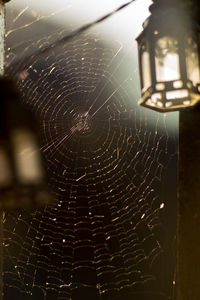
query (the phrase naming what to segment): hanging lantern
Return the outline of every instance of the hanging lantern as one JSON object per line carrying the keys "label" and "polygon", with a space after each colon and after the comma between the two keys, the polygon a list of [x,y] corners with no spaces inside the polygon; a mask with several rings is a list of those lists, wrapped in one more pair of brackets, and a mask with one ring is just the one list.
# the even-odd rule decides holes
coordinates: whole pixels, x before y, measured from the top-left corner
{"label": "hanging lantern", "polygon": [[49,195],[45,183],[45,175],[42,163],[37,134],[37,123],[32,112],[19,101],[19,97],[14,86],[12,81],[4,78],[0,78],[0,89],[1,93],[0,112],[1,115],[0,120],[0,208],[7,209],[20,208],[18,207],[28,208],[32,208],[48,201]]}
{"label": "hanging lantern", "polygon": [[143,24],[144,29],[137,39],[139,56],[139,65],[142,97],[139,101],[140,105],[162,112],[173,111],[191,107],[200,102],[200,53],[198,20],[194,21],[194,15],[191,11],[199,11],[198,4],[194,5],[193,1],[175,0],[154,0],[155,3],[150,7],[151,15]]}

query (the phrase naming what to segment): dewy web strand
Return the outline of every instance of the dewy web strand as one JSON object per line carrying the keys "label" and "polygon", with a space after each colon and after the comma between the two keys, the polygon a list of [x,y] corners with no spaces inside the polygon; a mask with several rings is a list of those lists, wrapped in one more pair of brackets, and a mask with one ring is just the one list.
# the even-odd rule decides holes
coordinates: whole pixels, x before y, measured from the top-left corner
{"label": "dewy web strand", "polygon": [[[43,57],[37,57],[37,52],[52,44],[55,38],[62,39],[64,28],[50,26],[46,34],[39,34],[46,17],[27,19],[27,13],[37,15],[31,6],[26,9],[26,16],[22,13],[18,20],[19,30],[15,30],[12,37],[16,43],[27,31],[33,35],[28,42],[22,40],[22,59],[18,61],[18,53],[13,42],[10,46],[7,58],[6,70],[9,75],[17,80],[17,85],[22,95],[22,101],[35,112],[40,121],[41,144],[50,187],[52,188],[55,202],[35,211],[18,211],[4,214],[4,300],[77,300],[84,299],[91,300],[136,299],[149,300],[172,299],[174,261],[173,246],[175,231],[171,226],[173,220],[175,181],[171,169],[176,167],[177,143],[176,135],[170,132],[168,115],[164,116],[154,112],[150,114],[135,104],[138,96],[138,84],[136,58],[129,57],[136,52],[126,48],[122,41],[114,40],[111,44],[98,33],[85,33],[68,43],[64,43],[55,51],[50,51]],[[13,11],[9,14],[12,29],[12,21],[18,12]],[[34,54],[27,61],[30,52]]]}
{"label": "dewy web strand", "polygon": [[[116,9],[102,17],[101,17],[94,21],[90,23],[84,25],[78,29],[73,31],[73,32],[64,37],[59,40],[57,40],[51,44],[39,50],[38,52],[34,53],[34,55],[35,55],[40,59],[46,56],[50,51],[54,50],[59,47],[69,42],[94,26],[100,23],[101,23],[114,15],[120,11],[124,9],[137,0],[130,0],[130,1],[120,6]],[[20,59],[20,56],[17,58]],[[25,58],[28,59],[29,57]]]}

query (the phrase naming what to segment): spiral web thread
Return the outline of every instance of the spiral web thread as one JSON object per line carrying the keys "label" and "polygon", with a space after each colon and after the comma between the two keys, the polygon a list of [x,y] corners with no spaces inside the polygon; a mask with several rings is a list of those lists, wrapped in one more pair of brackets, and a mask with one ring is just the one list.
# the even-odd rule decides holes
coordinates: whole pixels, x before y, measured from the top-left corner
{"label": "spiral web thread", "polygon": [[[98,34],[87,33],[51,51],[43,58],[33,55],[40,49],[63,37],[67,33],[61,28],[53,28],[48,24],[57,12],[43,17],[27,5],[24,9],[18,12],[12,9],[8,10],[7,35],[7,62],[6,69],[9,75],[16,79],[24,101],[34,111],[40,120],[41,146],[49,181],[55,200],[43,208],[32,211],[17,211],[4,214],[4,299],[46,300],[115,299],[174,299],[174,245],[175,227],[168,223],[174,223],[175,208],[174,197],[176,190],[175,181],[170,184],[172,175],[176,172],[176,134],[169,130],[168,116],[149,112],[138,107],[136,103],[139,88],[136,66],[127,70],[130,58],[129,53],[120,41],[113,41],[111,45]],[[18,59],[19,52],[30,59]],[[170,185],[171,191],[166,192]]]}

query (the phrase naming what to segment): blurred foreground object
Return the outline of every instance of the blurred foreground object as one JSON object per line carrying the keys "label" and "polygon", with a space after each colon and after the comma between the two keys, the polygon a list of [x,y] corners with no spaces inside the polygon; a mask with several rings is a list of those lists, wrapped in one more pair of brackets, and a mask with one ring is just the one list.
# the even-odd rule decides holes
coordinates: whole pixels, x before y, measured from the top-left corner
{"label": "blurred foreground object", "polygon": [[144,29],[137,39],[139,56],[139,65],[142,97],[139,101],[140,105],[162,112],[173,111],[191,107],[200,102],[200,49],[199,34],[200,30],[199,21],[199,5],[197,1],[191,0],[154,0],[150,7],[151,15],[143,24]]}
{"label": "blurred foreground object", "polygon": [[45,185],[45,173],[43,168],[41,155],[39,147],[37,131],[38,133],[37,122],[32,112],[20,102],[19,96],[13,82],[9,79],[1,77],[0,80],[0,91],[1,95],[0,100],[0,209],[29,208],[33,208],[45,203],[48,201],[49,195]]}

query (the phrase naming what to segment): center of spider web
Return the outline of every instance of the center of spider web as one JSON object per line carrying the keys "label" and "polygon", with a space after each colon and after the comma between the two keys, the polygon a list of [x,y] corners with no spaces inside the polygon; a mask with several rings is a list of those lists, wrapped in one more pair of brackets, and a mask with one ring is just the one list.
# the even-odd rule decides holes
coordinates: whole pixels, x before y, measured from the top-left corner
{"label": "center of spider web", "polygon": [[90,117],[88,112],[82,112],[75,114],[75,115],[73,119],[73,126],[71,130],[74,132],[82,133],[82,134],[86,133],[90,130],[91,124],[91,122]]}

